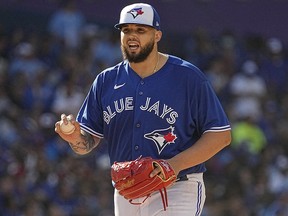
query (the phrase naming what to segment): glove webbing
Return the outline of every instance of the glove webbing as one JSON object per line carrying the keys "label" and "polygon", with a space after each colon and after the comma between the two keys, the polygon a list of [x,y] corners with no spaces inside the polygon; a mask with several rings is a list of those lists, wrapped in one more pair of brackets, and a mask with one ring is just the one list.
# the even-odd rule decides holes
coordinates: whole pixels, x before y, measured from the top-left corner
{"label": "glove webbing", "polygon": [[[163,190],[159,189],[159,193],[160,192],[163,205],[164,210],[165,212],[168,206],[168,200],[167,191],[165,187],[164,186]],[[147,199],[148,198],[150,197],[150,194],[146,196],[142,202],[133,202],[132,198],[131,200],[128,201],[132,204],[135,205],[139,205],[145,202]]]}

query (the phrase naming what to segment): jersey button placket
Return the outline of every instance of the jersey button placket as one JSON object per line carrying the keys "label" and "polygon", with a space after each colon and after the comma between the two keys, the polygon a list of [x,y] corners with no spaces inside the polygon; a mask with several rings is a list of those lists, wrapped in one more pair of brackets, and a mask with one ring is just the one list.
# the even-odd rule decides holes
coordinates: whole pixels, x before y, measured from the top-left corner
{"label": "jersey button placket", "polygon": [[[141,80],[140,83],[141,87],[142,86],[145,84],[144,80]],[[143,91],[140,90],[139,93],[140,97],[141,96],[144,94]]]}
{"label": "jersey button placket", "polygon": [[[138,122],[138,124],[137,122],[135,126],[138,130],[141,126],[141,123]],[[139,145],[135,145],[134,148],[135,151],[138,151],[139,149]]]}
{"label": "jersey button placket", "polygon": [[135,112],[136,116],[135,117],[134,126],[135,130],[133,138],[133,143],[134,145],[132,147],[134,153],[133,154],[135,158],[140,156],[142,152],[141,150],[142,146],[142,139],[140,139],[143,135],[142,136],[143,130],[142,125],[140,119],[141,121],[141,113],[140,106],[144,104],[145,99],[142,97],[144,96],[145,84],[144,80],[140,80],[140,82],[139,82],[136,90],[137,94],[135,100],[135,109],[137,109],[137,112]]}

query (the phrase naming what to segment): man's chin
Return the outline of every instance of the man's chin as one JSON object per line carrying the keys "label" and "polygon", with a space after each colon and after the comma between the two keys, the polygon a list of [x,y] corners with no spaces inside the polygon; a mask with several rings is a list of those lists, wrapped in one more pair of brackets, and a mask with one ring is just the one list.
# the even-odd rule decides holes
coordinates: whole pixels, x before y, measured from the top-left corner
{"label": "man's chin", "polygon": [[124,55],[129,62],[134,63],[139,63],[145,61],[151,52],[152,51],[147,52],[149,51],[143,52],[142,50],[142,52],[138,50],[136,51],[126,50],[126,52],[124,52]]}
{"label": "man's chin", "polygon": [[146,59],[141,58],[137,55],[129,55],[128,57],[127,55],[127,60],[132,63],[138,63],[143,61]]}

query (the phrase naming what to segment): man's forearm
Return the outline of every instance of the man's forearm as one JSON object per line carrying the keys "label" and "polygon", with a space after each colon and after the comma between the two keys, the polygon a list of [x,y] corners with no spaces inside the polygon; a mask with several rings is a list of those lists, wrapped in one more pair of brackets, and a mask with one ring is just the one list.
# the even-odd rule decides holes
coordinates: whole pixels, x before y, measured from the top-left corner
{"label": "man's forearm", "polygon": [[72,149],[75,153],[83,155],[88,153],[92,151],[99,143],[99,140],[94,139],[94,137],[90,134],[82,130],[81,131],[81,136],[79,140],[75,140],[74,142],[69,142],[69,144]]}
{"label": "man's forearm", "polygon": [[226,131],[224,132],[209,132],[205,134],[203,134],[201,138],[191,147],[168,160],[169,162],[177,173],[184,169],[194,166],[201,163],[205,162],[225,147],[230,144],[231,140],[231,131]]}

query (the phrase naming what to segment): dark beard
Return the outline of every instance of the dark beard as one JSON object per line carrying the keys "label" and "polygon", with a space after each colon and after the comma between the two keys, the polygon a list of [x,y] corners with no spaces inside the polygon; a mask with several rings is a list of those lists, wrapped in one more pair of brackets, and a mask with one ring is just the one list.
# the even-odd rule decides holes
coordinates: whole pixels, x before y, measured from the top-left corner
{"label": "dark beard", "polygon": [[138,63],[143,61],[146,60],[149,55],[152,51],[154,47],[154,41],[151,40],[140,52],[139,54],[130,54],[126,48],[122,45],[121,46],[122,54],[124,59],[126,59],[131,63]]}

